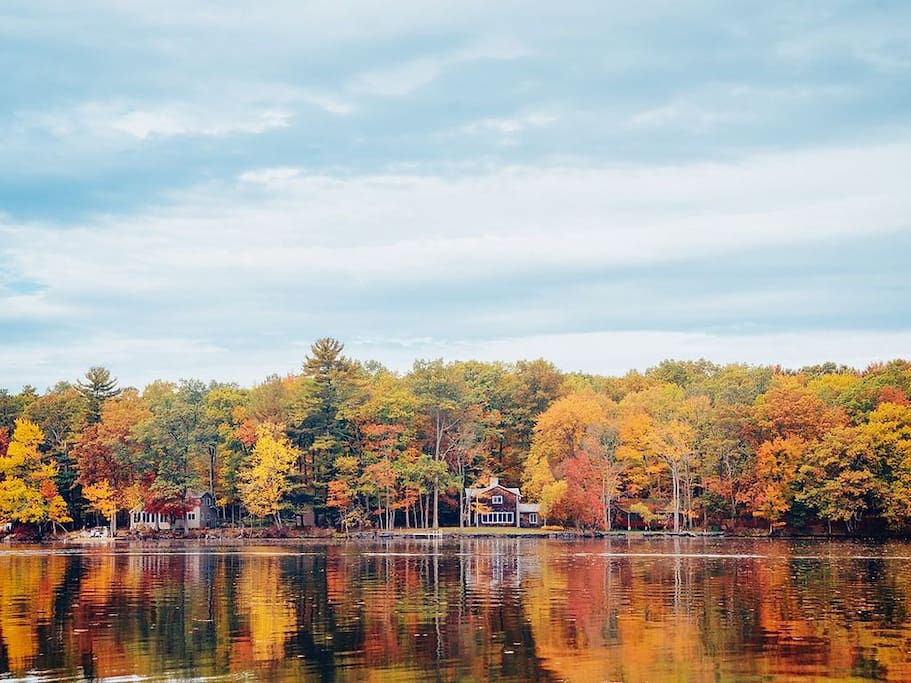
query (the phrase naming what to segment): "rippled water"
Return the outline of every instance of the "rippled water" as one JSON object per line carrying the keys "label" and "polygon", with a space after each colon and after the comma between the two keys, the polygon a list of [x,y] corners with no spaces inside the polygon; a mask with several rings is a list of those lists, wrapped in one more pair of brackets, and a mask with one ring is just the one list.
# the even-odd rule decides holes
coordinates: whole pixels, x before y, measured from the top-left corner
{"label": "rippled water", "polygon": [[407,540],[295,545],[107,544],[78,548],[11,548],[0,551],[0,671],[10,678],[38,680],[108,679],[353,680],[645,681],[911,681],[911,545],[715,539],[618,539],[587,541],[492,538],[459,540]]}

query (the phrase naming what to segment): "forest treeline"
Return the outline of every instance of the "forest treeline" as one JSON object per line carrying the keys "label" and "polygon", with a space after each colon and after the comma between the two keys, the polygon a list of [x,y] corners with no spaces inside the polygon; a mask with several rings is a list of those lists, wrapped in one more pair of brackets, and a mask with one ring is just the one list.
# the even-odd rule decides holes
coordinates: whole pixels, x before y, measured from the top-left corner
{"label": "forest treeline", "polygon": [[61,382],[41,395],[30,386],[15,394],[0,390],[0,521],[46,528],[80,525],[140,507],[176,518],[187,512],[188,492],[213,491],[222,520],[235,523],[250,515],[280,527],[296,521],[348,527],[427,527],[459,524],[465,514],[462,490],[497,476],[508,485],[521,486],[525,500],[538,501],[547,523],[605,529],[636,519],[654,527],[681,529],[751,525],[808,527],[820,523],[852,534],[864,520],[886,531],[905,533],[911,524],[911,363],[901,359],[859,370],[827,363],[797,370],[704,361],[665,361],[653,368],[616,377],[563,373],[545,359],[513,363],[417,361],[408,373],[393,373],[377,363],[346,359],[341,342],[328,338],[315,341],[298,374],[271,377],[251,388],[200,380],[156,381],[142,389],[122,388],[107,369],[95,366],[76,382]]}

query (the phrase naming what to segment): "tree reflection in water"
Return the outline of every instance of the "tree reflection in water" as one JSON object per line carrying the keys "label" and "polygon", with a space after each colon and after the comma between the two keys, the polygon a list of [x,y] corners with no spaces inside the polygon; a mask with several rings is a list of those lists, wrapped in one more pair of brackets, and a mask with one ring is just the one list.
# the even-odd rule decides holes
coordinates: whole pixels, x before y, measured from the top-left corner
{"label": "tree reflection in water", "polygon": [[564,541],[509,538],[467,538],[460,540],[383,540],[372,543],[218,546],[123,545],[79,551],[42,548],[10,549],[0,553],[0,672],[51,678],[104,678],[135,675],[160,679],[250,674],[256,677],[313,680],[413,679],[448,680],[700,681],[770,679],[911,680],[911,669],[903,648],[909,639],[908,582],[911,545],[697,539]]}

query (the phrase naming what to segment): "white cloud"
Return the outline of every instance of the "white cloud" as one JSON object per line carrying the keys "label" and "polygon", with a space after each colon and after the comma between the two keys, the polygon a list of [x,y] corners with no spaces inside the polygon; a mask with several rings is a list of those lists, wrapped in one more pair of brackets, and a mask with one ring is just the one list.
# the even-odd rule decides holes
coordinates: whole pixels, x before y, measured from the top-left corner
{"label": "white cloud", "polygon": [[350,84],[349,89],[356,94],[383,97],[394,97],[406,95],[431,82],[437,78],[443,67],[442,61],[431,59],[420,59],[383,69],[366,72],[360,75]]}
{"label": "white cloud", "polygon": [[39,292],[24,294],[5,294],[0,288],[0,322],[38,321],[59,320],[69,318],[77,318],[80,312],[76,307],[66,306],[59,303],[51,303],[45,292]]}
{"label": "white cloud", "polygon": [[493,133],[505,136],[511,136],[520,134],[530,129],[547,127],[557,122],[560,118],[553,114],[541,112],[535,112],[508,118],[488,118],[473,122],[459,128],[457,132],[466,134],[487,133]]}
{"label": "white cloud", "polygon": [[792,63],[807,62],[835,56],[841,59],[853,59],[889,75],[904,72],[911,68],[911,26],[908,21],[907,8],[903,7],[896,13],[869,11],[832,16],[829,11],[818,8],[814,11],[821,12],[826,21],[814,21],[802,30],[773,42],[771,46],[776,54],[787,59]]}
{"label": "white cloud", "polygon": [[214,107],[210,108],[182,103],[160,105],[153,108],[134,107],[124,103],[88,102],[71,110],[57,113],[32,116],[29,125],[44,127],[57,137],[84,135],[103,138],[114,136],[124,136],[138,140],[196,135],[201,136],[221,137],[232,134],[260,134],[276,128],[288,127],[292,116],[289,110],[274,108],[255,108],[233,111],[229,108]]}
{"label": "white cloud", "polygon": [[365,72],[356,77],[348,86],[348,90],[356,95],[382,97],[399,97],[407,95],[436,80],[444,70],[458,64],[479,61],[508,61],[518,59],[530,54],[526,48],[514,41],[495,41],[491,40],[470,45],[464,48],[440,55],[415,59],[391,66]]}
{"label": "white cloud", "polygon": [[219,137],[235,133],[258,134],[277,128],[288,127],[291,114],[286,111],[267,110],[257,111],[234,117],[221,117],[210,112],[199,112],[183,109],[161,109],[150,111],[132,111],[119,117],[112,124],[113,129],[126,133],[140,139],[146,139],[152,137],[169,137],[183,135],[199,135]]}
{"label": "white cloud", "polygon": [[328,92],[309,90],[304,90],[299,93],[300,100],[314,105],[328,113],[342,116],[350,114],[355,110],[355,106],[338,95]]}
{"label": "white cloud", "polygon": [[273,167],[248,171],[241,174],[238,179],[241,183],[245,183],[268,186],[275,188],[277,186],[285,186],[291,181],[301,178],[303,174],[303,169],[295,167]]}
{"label": "white cloud", "polygon": [[718,110],[713,110],[682,103],[673,103],[641,111],[628,118],[627,125],[632,128],[650,129],[667,128],[672,127],[697,132],[707,131],[720,126],[735,122],[740,122],[750,119],[747,113]]}

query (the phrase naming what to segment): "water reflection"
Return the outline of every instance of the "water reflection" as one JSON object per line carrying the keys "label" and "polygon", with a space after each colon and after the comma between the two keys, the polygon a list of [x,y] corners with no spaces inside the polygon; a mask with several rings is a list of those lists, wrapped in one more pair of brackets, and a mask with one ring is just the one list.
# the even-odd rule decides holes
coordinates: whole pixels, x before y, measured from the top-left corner
{"label": "water reflection", "polygon": [[70,679],[134,676],[175,679],[251,675],[255,678],[310,680],[571,680],[575,681],[864,680],[911,681],[909,602],[911,546],[899,543],[878,545],[692,539],[573,541],[493,538],[438,542],[413,540],[285,546],[124,545],[73,549],[11,549],[0,552],[0,670],[15,677]]}

